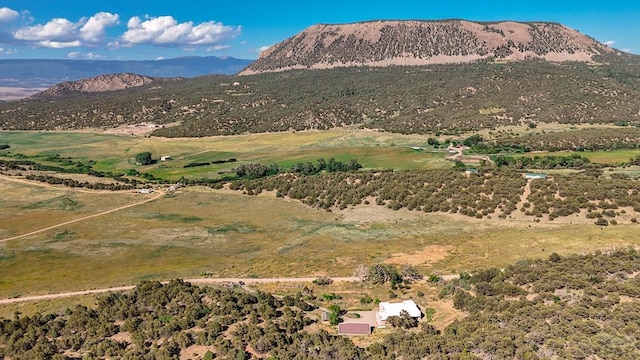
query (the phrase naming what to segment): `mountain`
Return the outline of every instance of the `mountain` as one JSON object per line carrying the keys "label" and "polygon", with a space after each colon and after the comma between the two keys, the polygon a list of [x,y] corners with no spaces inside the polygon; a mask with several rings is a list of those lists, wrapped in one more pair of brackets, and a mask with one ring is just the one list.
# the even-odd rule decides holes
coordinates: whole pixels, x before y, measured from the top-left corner
{"label": "mountain", "polygon": [[[366,60],[355,66],[319,69],[316,55],[325,54],[327,46],[317,43],[312,53],[308,44],[301,42],[289,51],[289,58],[306,64],[314,70],[273,67],[265,71],[266,59],[276,55],[288,40],[266,52],[241,75],[228,76],[220,75],[181,79],[154,79],[153,83],[107,92],[60,92],[69,95],[45,100],[31,99],[0,104],[0,129],[17,130],[100,128],[144,122],[173,124],[153,132],[155,136],[188,137],[332,128],[347,126],[402,133],[457,133],[468,130],[491,129],[501,126],[531,126],[542,123],[589,124],[640,123],[640,56],[621,53],[561,25],[545,23],[540,25],[509,23],[486,23],[488,36],[506,34],[521,54],[536,53],[519,61],[507,53],[516,54],[507,39],[502,56],[495,55],[466,62],[404,66],[367,66],[361,64],[373,64],[384,54],[395,54],[389,49],[397,44],[409,45],[406,32],[385,30],[381,36],[388,46],[379,46],[367,54],[365,47],[348,53]],[[428,28],[432,24],[447,24],[449,32],[438,33],[434,46],[448,54],[471,54],[467,44],[482,44],[489,54],[496,54],[491,41],[472,38],[463,43],[460,38],[469,22],[451,21],[422,24]],[[372,38],[367,31],[348,35],[358,44],[372,43]],[[514,41],[518,28],[529,29],[532,42]],[[400,26],[421,22],[391,22]],[[328,45],[333,38],[327,34],[325,38]],[[377,26],[389,22],[369,22]]]}
{"label": "mountain", "polygon": [[31,100],[51,100],[75,94],[90,93],[95,93],[121,90],[133,87],[142,86],[154,82],[153,78],[141,75],[125,73],[113,74],[100,75],[95,77],[74,81],[64,82],[54,86],[44,91],[38,93],[30,97]]}
{"label": "mountain", "polygon": [[239,74],[244,75],[300,69],[323,69],[356,66],[427,65],[438,64],[467,63],[487,59],[516,60],[538,59],[555,62],[569,61],[592,62],[604,59],[619,52],[577,31],[557,23],[541,22],[522,23],[510,21],[502,22],[474,22],[462,20],[443,20],[439,21],[374,21],[335,25],[315,25],[263,52],[257,60]]}
{"label": "mountain", "polygon": [[65,81],[72,81],[94,77],[99,75],[119,73],[132,73],[152,77],[193,77],[212,74],[235,74],[250,64],[252,60],[239,59],[231,57],[185,57],[162,60],[125,61],[111,60],[38,60],[33,59],[11,60],[0,60],[0,87],[49,87]]}

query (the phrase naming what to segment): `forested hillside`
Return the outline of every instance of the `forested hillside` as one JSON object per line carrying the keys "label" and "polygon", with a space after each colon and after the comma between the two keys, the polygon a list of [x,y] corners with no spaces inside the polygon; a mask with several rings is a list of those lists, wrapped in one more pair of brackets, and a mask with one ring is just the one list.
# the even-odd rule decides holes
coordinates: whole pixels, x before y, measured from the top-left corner
{"label": "forested hillside", "polygon": [[163,124],[179,122],[177,126],[157,130],[153,135],[173,137],[219,135],[333,128],[350,125],[401,133],[454,132],[510,125],[553,122],[571,124],[637,122],[640,97],[640,63],[621,63],[595,66],[583,63],[552,63],[536,61],[505,63],[484,62],[460,65],[436,65],[424,67],[348,68],[327,70],[297,71],[236,77],[216,76],[171,81],[108,93],[79,95],[54,101],[23,101],[0,104],[0,129],[70,129],[108,127],[145,121]]}

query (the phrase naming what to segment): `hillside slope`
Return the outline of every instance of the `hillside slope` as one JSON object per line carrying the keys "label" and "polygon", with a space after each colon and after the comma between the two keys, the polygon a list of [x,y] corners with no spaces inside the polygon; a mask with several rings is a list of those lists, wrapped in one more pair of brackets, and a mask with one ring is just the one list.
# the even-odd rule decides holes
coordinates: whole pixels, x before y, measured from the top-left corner
{"label": "hillside slope", "polygon": [[529,123],[557,122],[566,124],[632,122],[640,121],[640,64],[599,66],[577,63],[558,64],[538,61],[500,64],[483,62],[471,64],[435,65],[423,67],[351,68],[310,71],[293,71],[234,77],[216,76],[166,81],[118,91],[77,95],[72,98],[60,98],[55,101],[22,101],[0,104],[0,128],[29,130],[44,129],[72,129],[92,127],[106,127],[145,121],[161,123],[180,122],[178,126],[162,129],[154,134],[164,136],[203,136],[330,128],[350,125],[403,133],[419,133],[490,128],[502,125],[525,125]]}
{"label": "hillside slope", "polygon": [[509,21],[505,22],[483,23],[460,20],[443,20],[439,21],[375,21],[335,25],[315,25],[263,52],[258,60],[242,71],[241,75],[296,69],[322,69],[357,66],[426,65],[437,64],[466,63],[486,59],[518,60],[535,59],[557,62],[570,61],[591,62],[619,53],[589,37],[560,24],[543,22],[523,23]]}
{"label": "hillside slope", "polygon": [[223,74],[230,75],[238,72],[250,64],[252,60],[238,59],[231,57],[199,57],[193,56],[159,60],[81,60],[67,59],[63,60],[51,59],[0,59],[0,74],[11,74],[11,76],[0,76],[0,86],[13,87],[49,87],[65,81],[74,81],[106,74],[123,73],[132,73],[152,77],[194,77],[213,74]]}
{"label": "hillside slope", "polygon": [[119,74],[107,74],[71,82],[64,82],[45,90],[30,97],[31,100],[50,100],[74,94],[89,93],[95,93],[121,90],[133,87],[142,86],[154,82],[153,78],[141,75],[126,73]]}

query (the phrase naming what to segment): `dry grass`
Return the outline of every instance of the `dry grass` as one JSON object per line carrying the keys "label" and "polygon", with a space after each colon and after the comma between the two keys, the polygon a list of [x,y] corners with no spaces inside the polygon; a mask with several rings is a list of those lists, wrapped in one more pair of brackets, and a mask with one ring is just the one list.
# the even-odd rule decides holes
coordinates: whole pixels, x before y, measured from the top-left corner
{"label": "dry grass", "polygon": [[22,183],[17,183],[6,178],[0,176],[0,191],[3,195],[1,202],[0,213],[0,239],[22,234],[59,223],[121,206],[138,201],[141,195],[130,192],[109,193],[72,190],[63,186],[49,186],[45,184],[33,183],[33,185],[26,185]]}
{"label": "dry grass", "polygon": [[[296,201],[277,198],[273,195],[247,196],[235,192],[196,188],[179,190],[175,196],[20,239],[0,244],[0,297],[49,293],[131,284],[148,279],[192,278],[208,274],[219,277],[320,276],[350,276],[358,264],[390,263],[399,265],[412,264],[424,272],[455,273],[490,266],[502,267],[524,258],[543,258],[554,252],[562,254],[587,252],[626,246],[638,246],[637,227],[621,217],[620,225],[600,228],[587,221],[571,217],[538,223],[515,212],[510,219],[473,219],[461,215],[429,214],[364,205],[331,213],[310,208]],[[355,155],[368,166],[424,168],[441,166],[439,156],[407,149],[424,141],[424,137],[397,135],[358,130],[288,133],[197,139],[163,139],[75,133],[3,133],[3,140],[11,144],[11,151],[30,154],[53,153],[98,161],[98,167],[113,169],[132,167],[131,159],[135,153],[147,150],[176,157],[173,169],[181,168],[180,164],[212,156],[229,157],[241,154],[238,159],[285,161],[313,160],[317,157]],[[5,238],[138,201],[141,194],[82,192],[73,189],[24,184],[0,180],[0,237]],[[354,300],[344,304],[355,307],[362,291],[373,291],[385,301],[388,290],[344,289]],[[460,315],[442,303],[435,320],[444,324]],[[157,165],[148,171],[172,171]],[[425,292],[430,303],[437,301]]]}
{"label": "dry grass", "polygon": [[[638,240],[630,235],[637,229],[632,225],[610,226],[602,229],[593,225],[547,222],[537,224],[531,221],[474,219],[453,215],[436,215],[372,206],[336,213],[315,210],[296,202],[268,196],[249,196],[203,188],[187,188],[175,196],[74,224],[0,245],[0,297],[47,293],[130,284],[146,279],[167,279],[179,277],[198,277],[205,273],[220,277],[316,276],[324,274],[335,276],[350,276],[357,265],[388,262],[400,265],[415,264],[424,272],[455,273],[488,266],[504,266],[523,258],[546,257],[551,253],[580,253],[617,246],[637,246]],[[23,192],[31,188],[25,185],[0,183],[10,188],[3,200],[6,205],[2,223],[9,224],[11,232],[34,230],[44,221],[30,222],[24,219],[24,214],[11,214],[11,209],[59,196],[56,191],[36,189],[28,203]],[[109,195],[74,193],[66,196],[82,198],[82,212],[95,212],[108,206]],[[57,210],[62,218],[78,216],[78,209]],[[131,197],[114,194],[113,204]],[[39,210],[32,219],[42,218],[47,210]]]}
{"label": "dry grass", "polygon": [[78,304],[91,307],[95,304],[96,295],[86,295],[84,296],[79,296],[56,299],[35,301],[20,302],[9,304],[4,304],[0,305],[0,318],[7,318],[11,319],[15,316],[16,312],[26,315],[31,315],[37,313],[43,314],[64,312],[64,310]]}

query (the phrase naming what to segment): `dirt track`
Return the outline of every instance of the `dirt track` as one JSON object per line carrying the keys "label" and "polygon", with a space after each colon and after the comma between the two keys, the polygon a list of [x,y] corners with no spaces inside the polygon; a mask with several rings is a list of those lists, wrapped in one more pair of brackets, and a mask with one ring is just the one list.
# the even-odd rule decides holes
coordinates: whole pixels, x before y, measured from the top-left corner
{"label": "dirt track", "polygon": [[[0,239],[0,243],[18,239],[43,232],[73,223],[104,215],[146,203],[150,202],[159,198],[165,194],[161,191],[157,191],[157,195],[153,197],[131,204],[126,205],[105,211],[64,222],[43,228],[38,230],[23,234],[3,239]],[[38,183],[28,182],[30,181],[19,179],[13,179],[5,177],[0,177],[0,179],[8,180],[10,181],[26,183],[32,185],[38,185],[45,186]],[[53,187],[52,185],[46,184],[46,187]]]}
{"label": "dirt track", "polygon": [[[316,277],[312,278],[210,278],[184,279],[185,282],[196,284],[220,284],[229,283],[240,284],[241,282],[245,284],[270,283],[287,282],[300,282],[309,283],[318,278]],[[53,299],[77,296],[110,292],[128,291],[134,289],[135,285],[124,286],[80,291],[41,295],[29,296],[6,299],[0,299],[0,304],[7,304],[20,302]],[[331,279],[335,282],[352,282],[360,280],[355,277],[337,277]],[[166,281],[162,283],[168,283]]]}
{"label": "dirt track", "polygon": [[[318,277],[309,277],[307,278],[206,278],[184,279],[185,282],[196,284],[224,284],[226,283],[238,285],[242,283],[247,284],[290,282],[312,283]],[[97,294],[111,292],[129,291],[136,287],[133,285],[125,286],[88,290],[52,294],[29,296],[6,299],[0,299],[0,305],[21,302],[54,299],[93,294]],[[335,282],[356,282],[361,280],[358,277],[330,277]],[[460,275],[441,275],[442,280],[449,281],[458,278]],[[162,282],[167,284],[167,281]]]}

